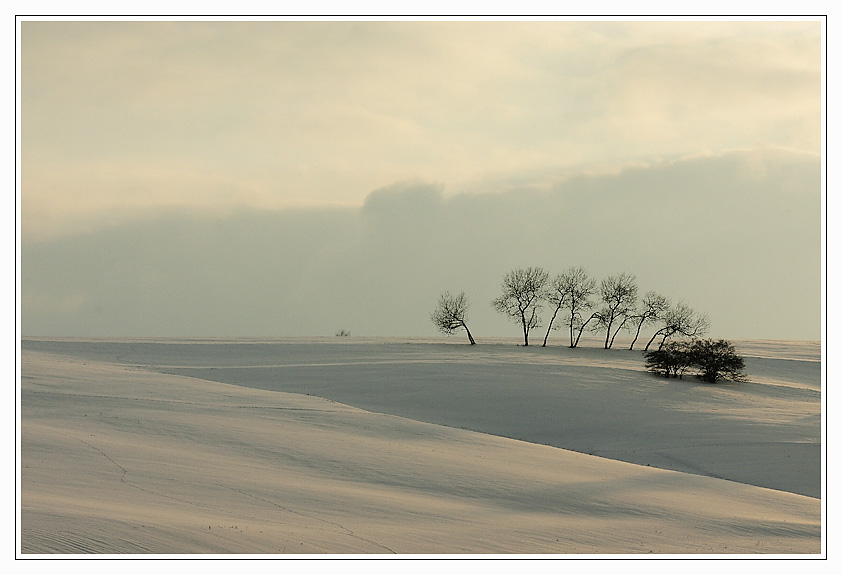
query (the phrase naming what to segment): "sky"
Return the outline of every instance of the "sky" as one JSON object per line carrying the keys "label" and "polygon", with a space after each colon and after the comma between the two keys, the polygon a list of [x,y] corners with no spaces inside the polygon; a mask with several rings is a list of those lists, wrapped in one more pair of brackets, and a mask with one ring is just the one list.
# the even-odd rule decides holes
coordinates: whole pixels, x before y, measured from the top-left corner
{"label": "sky", "polygon": [[516,267],[542,266],[553,275],[581,265],[596,279],[625,271],[637,275],[641,293],[652,289],[709,315],[712,336],[742,339],[819,339],[821,307],[821,22],[816,21],[393,22],[22,22],[20,31],[21,301],[23,335],[112,336],[331,336],[342,328],[357,335],[430,336],[437,332],[428,318],[441,291],[466,292],[472,302],[468,322],[475,337],[517,336],[518,328],[490,308],[505,273]]}

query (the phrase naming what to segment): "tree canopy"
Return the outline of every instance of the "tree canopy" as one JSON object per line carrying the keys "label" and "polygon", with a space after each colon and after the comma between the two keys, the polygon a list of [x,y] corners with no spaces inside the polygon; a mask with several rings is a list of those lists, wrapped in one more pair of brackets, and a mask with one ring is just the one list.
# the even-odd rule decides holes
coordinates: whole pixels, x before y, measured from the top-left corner
{"label": "tree canopy", "polygon": [[492,306],[498,311],[521,325],[524,339],[524,346],[529,346],[529,332],[540,325],[539,313],[544,292],[548,279],[548,272],[539,267],[530,267],[528,268],[517,268],[506,274],[502,284],[502,295],[492,301]]}
{"label": "tree canopy", "polygon": [[666,377],[681,378],[687,371],[694,370],[697,378],[709,383],[715,383],[723,379],[735,381],[745,381],[744,359],[736,353],[734,346],[726,340],[707,340],[700,340],[668,342],[657,349],[645,353],[646,366],[649,371]]}
{"label": "tree canopy", "polygon": [[431,315],[431,319],[434,324],[439,330],[448,335],[452,334],[460,328],[464,328],[471,345],[476,343],[466,323],[467,319],[466,316],[470,303],[464,291],[455,296],[446,291],[440,295],[437,306]]}

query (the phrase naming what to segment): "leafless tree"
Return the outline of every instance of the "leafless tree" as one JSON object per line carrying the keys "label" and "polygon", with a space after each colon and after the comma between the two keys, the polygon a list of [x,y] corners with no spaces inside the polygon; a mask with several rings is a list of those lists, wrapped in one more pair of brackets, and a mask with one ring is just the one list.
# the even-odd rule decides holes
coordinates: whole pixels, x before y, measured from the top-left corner
{"label": "leafless tree", "polygon": [[[571,267],[565,272],[553,279],[549,286],[545,297],[555,309],[544,339],[545,346],[556,316],[561,309],[569,309],[569,314],[564,323],[569,328],[570,342],[570,347],[575,348],[585,327],[594,317],[593,313],[587,320],[583,321],[582,314],[592,307],[590,298],[596,291],[596,281],[589,277],[583,267]],[[573,339],[577,330],[579,334]]]}
{"label": "leafless tree", "polygon": [[506,315],[516,322],[521,324],[524,338],[524,346],[529,346],[528,340],[529,332],[540,324],[538,313],[541,307],[541,301],[548,278],[548,273],[540,267],[530,267],[512,270],[504,278],[502,286],[502,295],[491,302],[492,306],[498,311]]}
{"label": "leafless tree", "polygon": [[698,314],[684,302],[680,301],[676,305],[671,307],[666,311],[661,319],[663,326],[655,332],[643,350],[647,352],[650,346],[656,338],[661,337],[658,349],[661,349],[666,341],[671,337],[678,335],[690,338],[696,338],[705,334],[710,324],[708,317],[704,314]]}
{"label": "leafless tree", "polygon": [[466,323],[466,316],[470,303],[464,292],[460,292],[457,296],[453,296],[447,291],[440,295],[437,307],[431,315],[431,320],[439,330],[448,335],[452,334],[460,328],[464,328],[471,345],[475,345],[475,341]]}
{"label": "leafless tree", "polygon": [[648,291],[643,297],[640,308],[635,314],[631,316],[631,320],[636,323],[636,332],[629,349],[633,350],[635,344],[644,325],[649,325],[653,324],[664,317],[670,307],[670,302],[666,297],[653,291]]}
{"label": "leafless tree", "polygon": [[596,330],[606,330],[605,349],[611,348],[617,334],[628,322],[636,306],[638,289],[635,275],[629,275],[624,272],[617,276],[610,276],[602,281],[600,288],[600,297],[604,305],[596,314],[597,324]]}
{"label": "leafless tree", "polygon": [[561,282],[561,276],[557,276],[550,281],[543,298],[553,307],[553,313],[548,324],[546,333],[543,342],[542,347],[546,347],[550,332],[554,327],[554,323],[558,313],[564,304],[565,298],[564,288]]}

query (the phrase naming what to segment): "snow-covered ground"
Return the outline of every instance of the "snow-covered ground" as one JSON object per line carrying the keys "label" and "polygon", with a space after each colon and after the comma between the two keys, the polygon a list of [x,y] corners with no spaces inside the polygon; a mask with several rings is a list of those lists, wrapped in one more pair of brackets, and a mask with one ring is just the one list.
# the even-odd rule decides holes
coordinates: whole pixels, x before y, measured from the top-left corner
{"label": "snow-covered ground", "polygon": [[602,350],[594,340],[573,351],[556,341],[546,348],[517,346],[515,340],[491,340],[471,347],[456,339],[364,339],[357,337],[285,340],[23,340],[21,394],[21,550],[25,553],[710,553],[821,553],[821,366],[819,344],[799,342],[737,342],[747,361],[748,383],[703,384],[694,379],[663,379],[645,372],[640,351]]}

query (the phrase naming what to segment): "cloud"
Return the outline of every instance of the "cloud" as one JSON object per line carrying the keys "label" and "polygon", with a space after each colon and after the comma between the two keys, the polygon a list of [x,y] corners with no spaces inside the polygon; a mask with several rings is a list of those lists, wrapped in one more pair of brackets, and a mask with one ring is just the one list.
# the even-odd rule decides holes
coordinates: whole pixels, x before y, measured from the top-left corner
{"label": "cloud", "polygon": [[446,182],[450,194],[505,177],[526,177],[540,170],[553,174],[604,165],[763,145],[819,152],[820,92],[820,26],[818,22],[191,22],[32,22],[21,25],[22,183],[24,234],[55,235],[121,222],[159,206],[262,209],[331,203],[360,206],[371,189],[408,178]]}
{"label": "cloud", "polygon": [[448,194],[442,184],[406,180],[370,193],[362,207],[267,210],[245,209],[216,213],[176,207],[113,227],[65,237],[22,243],[23,332],[27,335],[270,336],[331,335],[341,328],[360,335],[434,335],[429,315],[440,292],[465,290],[473,302],[471,328],[477,338],[514,334],[517,330],[489,307],[504,274],[515,266],[541,265],[554,274],[581,264],[596,278],[622,271],[637,274],[642,291],[653,289],[711,315],[713,335],[737,338],[818,339],[820,324],[820,162],[818,156],[780,149],[757,149],[689,157],[600,174],[580,174],[550,183],[539,173],[540,184],[487,181],[486,193]]}

